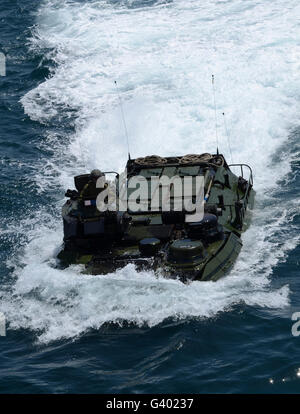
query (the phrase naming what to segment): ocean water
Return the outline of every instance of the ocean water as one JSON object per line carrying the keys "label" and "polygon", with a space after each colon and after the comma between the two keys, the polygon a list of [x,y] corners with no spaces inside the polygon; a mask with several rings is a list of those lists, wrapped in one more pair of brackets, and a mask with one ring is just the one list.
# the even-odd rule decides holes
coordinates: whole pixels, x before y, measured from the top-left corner
{"label": "ocean water", "polygon": [[[38,2],[14,0],[2,0],[0,14],[0,51],[6,55],[7,74],[0,81],[0,309],[6,318],[8,335],[0,337],[0,393],[163,393],[167,392],[216,393],[298,393],[300,389],[300,338],[292,335],[292,313],[300,311],[299,233],[300,169],[300,79],[300,6],[297,0],[156,0],[45,0]],[[132,265],[107,276],[82,276],[80,265],[58,271],[55,258],[62,241],[62,225],[60,214],[65,189],[72,188],[74,175],[94,168],[123,170],[127,156],[127,147],[114,80],[118,83],[129,134],[131,156],[136,157],[155,153],[162,155],[214,152],[216,148],[214,110],[211,82],[212,73],[215,77],[219,148],[231,162],[222,116],[225,111],[230,137],[233,161],[252,165],[257,195],[250,228],[243,235],[243,249],[231,273],[219,282],[194,282],[188,285],[158,277],[150,272],[137,272]]]}

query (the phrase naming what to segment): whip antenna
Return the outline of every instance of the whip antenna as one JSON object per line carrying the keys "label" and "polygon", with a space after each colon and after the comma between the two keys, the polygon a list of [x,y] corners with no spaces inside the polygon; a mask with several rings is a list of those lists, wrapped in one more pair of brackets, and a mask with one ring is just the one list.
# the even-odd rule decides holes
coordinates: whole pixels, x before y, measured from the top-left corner
{"label": "whip antenna", "polygon": [[214,75],[212,75],[212,85],[213,93],[214,103],[215,119],[215,125],[216,137],[217,153],[217,154],[219,153],[218,146],[218,141],[217,124],[217,118],[216,105],[215,92],[214,79]]}
{"label": "whip antenna", "polygon": [[119,91],[117,83],[117,81],[114,81],[118,97],[119,101],[122,118],[125,134],[127,142],[128,152],[128,156],[129,160],[131,159],[130,154],[129,141],[127,129],[124,113],[123,108],[122,102]]}
{"label": "whip antenna", "polygon": [[227,126],[226,119],[224,111],[223,113],[224,125],[227,137],[227,140],[230,153],[231,158],[231,162],[233,165],[233,160],[231,148],[230,141],[230,137]]}

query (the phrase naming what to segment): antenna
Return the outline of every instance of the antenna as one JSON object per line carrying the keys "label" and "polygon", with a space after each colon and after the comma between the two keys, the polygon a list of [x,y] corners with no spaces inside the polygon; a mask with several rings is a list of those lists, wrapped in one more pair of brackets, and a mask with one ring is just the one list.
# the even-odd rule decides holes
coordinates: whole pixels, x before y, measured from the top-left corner
{"label": "antenna", "polygon": [[127,129],[123,108],[122,102],[119,91],[116,79],[114,82],[116,87],[116,89],[118,96],[121,112],[123,123],[125,133],[127,142],[128,152],[128,156],[129,160],[131,159],[130,154],[129,141]]}
{"label": "antenna", "polygon": [[215,92],[214,79],[214,75],[212,75],[212,85],[213,93],[214,103],[215,119],[215,125],[216,137],[217,153],[218,154],[219,154],[218,145],[218,141],[217,124],[217,118],[216,105]]}
{"label": "antenna", "polygon": [[224,111],[223,113],[224,125],[227,137],[227,140],[230,153],[231,158],[231,162],[233,165],[233,160],[231,148],[230,141],[230,137],[227,126],[226,119]]}

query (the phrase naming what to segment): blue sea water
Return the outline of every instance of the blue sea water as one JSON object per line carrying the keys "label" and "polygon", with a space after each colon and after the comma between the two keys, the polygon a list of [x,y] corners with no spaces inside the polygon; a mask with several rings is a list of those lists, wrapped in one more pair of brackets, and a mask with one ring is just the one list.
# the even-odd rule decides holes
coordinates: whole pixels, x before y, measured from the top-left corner
{"label": "blue sea water", "polygon": [[[7,74],[0,81],[0,307],[7,320],[7,335],[0,338],[0,393],[163,393],[167,392],[210,393],[298,393],[300,389],[300,338],[292,335],[292,314],[300,311],[299,263],[300,139],[299,115],[300,105],[300,31],[299,24],[300,6],[298,1],[267,0],[148,0],[47,0],[36,2],[25,0],[2,0],[0,12],[0,51],[6,55]],[[215,150],[214,111],[210,79],[215,74],[220,149],[230,159],[221,113],[225,111],[230,132],[233,161],[252,164],[257,195],[251,226],[243,236],[243,249],[234,268],[226,278],[217,282],[194,282],[188,285],[156,277],[150,272],[138,272],[131,266],[108,276],[80,276],[80,266],[57,270],[55,257],[62,242],[61,207],[64,201],[64,190],[72,187],[72,175],[96,168],[121,170],[125,166],[127,152],[114,81],[118,82],[129,132],[131,154],[135,157],[155,153],[163,155],[209,152]]]}

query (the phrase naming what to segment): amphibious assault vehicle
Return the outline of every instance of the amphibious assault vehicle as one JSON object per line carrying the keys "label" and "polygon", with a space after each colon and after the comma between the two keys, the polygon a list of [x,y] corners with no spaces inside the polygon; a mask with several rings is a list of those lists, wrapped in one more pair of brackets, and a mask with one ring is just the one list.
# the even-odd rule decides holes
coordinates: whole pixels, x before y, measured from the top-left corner
{"label": "amphibious assault vehicle", "polygon": [[[66,194],[68,198],[62,209],[64,229],[64,245],[58,256],[60,265],[80,264],[84,265],[84,273],[101,275],[110,273],[132,262],[138,269],[152,269],[165,277],[178,278],[184,282],[192,280],[206,281],[211,280],[215,281],[226,274],[231,269],[242,247],[241,234],[248,226],[249,214],[245,215],[247,208],[252,208],[254,201],[253,179],[251,167],[244,164],[234,164],[228,165],[223,155],[217,154],[196,154],[174,157],[147,156],[143,158],[129,159],[126,166],[126,177],[120,186],[121,175],[115,173],[116,202],[108,209],[102,209],[109,197],[107,184],[99,186],[97,179],[104,179],[106,173],[95,170],[97,180],[92,179],[93,173],[80,175],[74,178],[76,190],[68,190]],[[194,215],[193,211],[185,209],[184,191],[176,192],[173,187],[176,180],[184,186],[185,180],[192,180],[190,199],[193,203],[202,202],[202,214]],[[120,188],[123,193],[123,201],[129,201],[135,190],[129,182],[133,177],[150,189],[148,195],[139,196],[134,209],[129,202],[126,208],[120,209]],[[203,196],[199,201],[197,186],[193,181],[202,176]],[[169,196],[169,209],[164,209],[163,198],[164,185],[169,189],[164,193]],[[153,208],[153,180],[159,193]],[[170,178],[170,182],[166,184],[162,177]]]}

